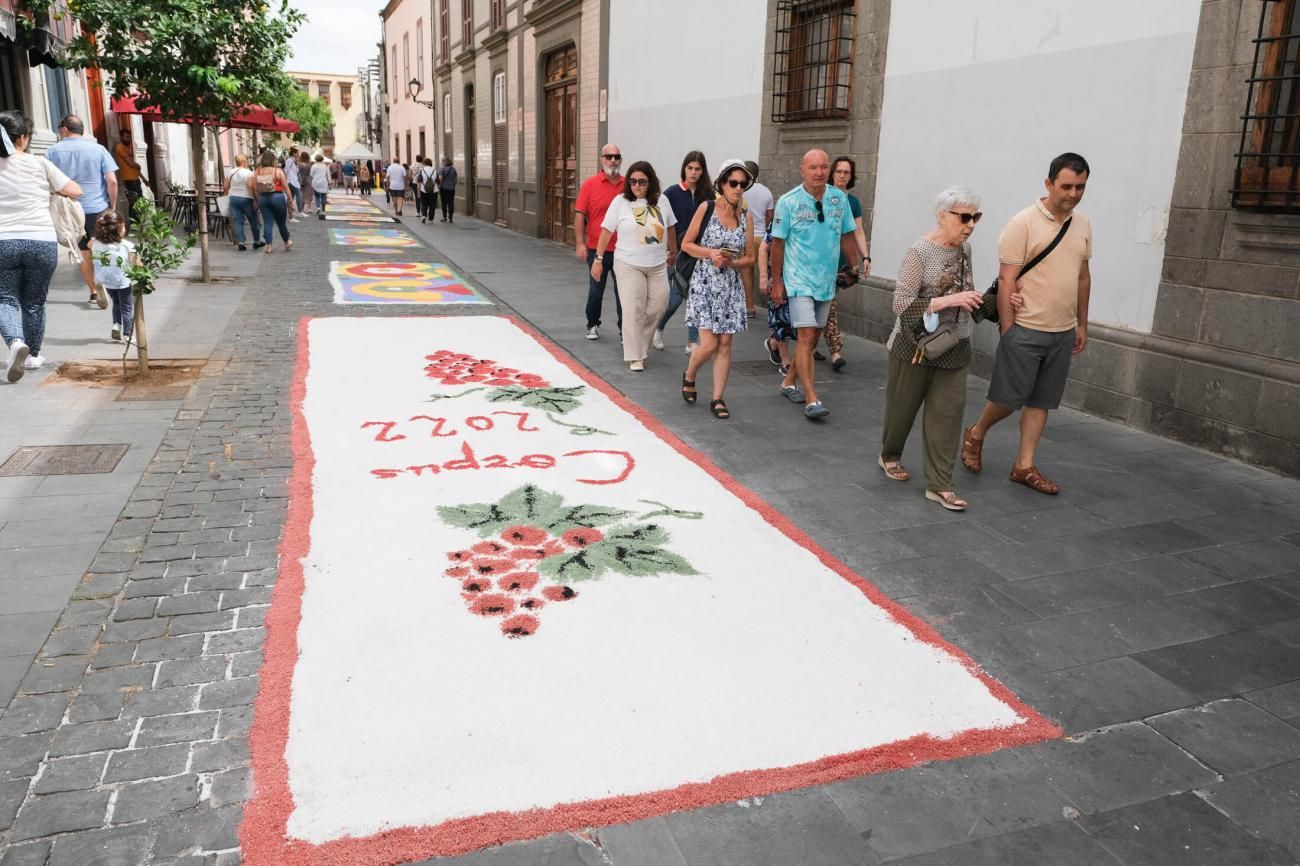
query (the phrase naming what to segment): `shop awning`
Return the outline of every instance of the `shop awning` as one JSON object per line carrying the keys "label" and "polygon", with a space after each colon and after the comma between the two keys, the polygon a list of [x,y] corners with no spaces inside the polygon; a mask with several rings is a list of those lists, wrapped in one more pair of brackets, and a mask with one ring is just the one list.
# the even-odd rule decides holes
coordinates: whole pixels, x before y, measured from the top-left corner
{"label": "shop awning", "polygon": [[271,132],[289,134],[295,134],[299,132],[301,128],[299,123],[283,118],[276,117],[272,126],[268,127],[266,131]]}
{"label": "shop awning", "polygon": [[12,0],[0,0],[0,39],[7,40],[10,42],[15,42],[17,38],[17,29],[15,11],[13,5]]}
{"label": "shop awning", "polygon": [[[224,128],[254,129],[268,131],[282,131],[275,126],[293,122],[277,119],[271,109],[260,106],[247,106],[234,115],[230,123],[223,124],[203,122],[203,125],[218,126]],[[139,97],[130,95],[113,97],[110,104],[111,110],[118,114],[132,114],[139,115],[146,120],[158,122],[192,123],[193,118],[165,116],[157,106],[145,107],[138,104]],[[293,124],[293,131],[297,131],[299,125]]]}
{"label": "shop awning", "polygon": [[66,57],[67,43],[66,31],[67,23],[62,19],[52,19],[47,11],[37,11],[32,28],[25,33],[23,41],[28,53],[29,64],[34,67],[42,64],[59,69]]}

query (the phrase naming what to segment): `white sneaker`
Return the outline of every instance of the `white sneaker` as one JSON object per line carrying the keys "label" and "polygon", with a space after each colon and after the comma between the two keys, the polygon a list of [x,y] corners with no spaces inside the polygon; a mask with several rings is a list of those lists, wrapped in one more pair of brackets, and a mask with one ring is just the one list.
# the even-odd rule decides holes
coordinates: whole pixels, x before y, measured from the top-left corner
{"label": "white sneaker", "polygon": [[665,348],[662,331],[658,330],[655,330],[652,337],[652,347],[657,350],[663,351]]}
{"label": "white sneaker", "polygon": [[643,360],[638,360],[630,362],[630,370],[634,372],[641,372],[645,370],[645,365]]}
{"label": "white sneaker", "polygon": [[24,364],[28,357],[30,350],[23,340],[17,339],[10,344],[6,363],[6,378],[9,383],[14,383],[20,380],[24,373]]}
{"label": "white sneaker", "polygon": [[122,326],[119,324],[113,324],[111,331],[111,339],[114,341],[120,341],[122,336]]}
{"label": "white sneaker", "polygon": [[595,340],[599,339],[599,332],[597,326],[591,326],[586,331],[585,335],[587,340]]}
{"label": "white sneaker", "polygon": [[46,360],[44,356],[40,355],[29,355],[23,363],[24,370],[35,370],[40,368],[45,364]]}

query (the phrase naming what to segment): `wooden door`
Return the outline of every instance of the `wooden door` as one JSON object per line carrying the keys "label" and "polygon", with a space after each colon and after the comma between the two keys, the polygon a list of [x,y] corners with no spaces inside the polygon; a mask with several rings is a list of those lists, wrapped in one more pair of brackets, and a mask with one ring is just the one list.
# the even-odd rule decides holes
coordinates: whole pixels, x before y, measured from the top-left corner
{"label": "wooden door", "polygon": [[545,65],[544,93],[545,103],[544,122],[545,154],[544,185],[546,238],[574,245],[573,226],[574,203],[577,189],[577,52],[573,45],[548,55]]}
{"label": "wooden door", "polygon": [[466,156],[465,199],[466,215],[475,216],[476,194],[475,184],[477,171],[477,140],[475,114],[475,98],[473,85],[467,85],[465,89],[466,146]]}

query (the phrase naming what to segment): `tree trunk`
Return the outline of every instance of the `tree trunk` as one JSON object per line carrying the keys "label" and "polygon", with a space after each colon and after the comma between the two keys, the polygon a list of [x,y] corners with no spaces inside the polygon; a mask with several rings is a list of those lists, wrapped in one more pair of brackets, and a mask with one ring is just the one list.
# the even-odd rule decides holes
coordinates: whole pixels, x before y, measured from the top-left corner
{"label": "tree trunk", "polygon": [[137,348],[137,355],[138,369],[142,377],[148,375],[150,371],[149,362],[147,336],[144,313],[144,304],[145,294],[137,288],[133,288],[134,300],[134,338]]}
{"label": "tree trunk", "polygon": [[198,124],[191,124],[190,133],[192,168],[195,190],[195,203],[201,255],[201,281],[205,283],[210,282],[210,266],[208,236],[207,209],[204,168],[204,127]]}

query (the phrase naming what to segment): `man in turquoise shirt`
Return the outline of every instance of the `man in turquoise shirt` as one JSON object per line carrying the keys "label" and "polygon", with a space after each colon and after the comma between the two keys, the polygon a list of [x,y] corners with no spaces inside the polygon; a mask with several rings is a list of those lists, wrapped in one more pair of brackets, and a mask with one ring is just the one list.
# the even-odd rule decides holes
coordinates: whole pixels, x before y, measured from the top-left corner
{"label": "man in turquoise shirt", "polygon": [[79,244],[82,254],[81,274],[90,292],[90,301],[103,308],[107,307],[107,296],[96,292],[88,243],[100,214],[116,208],[118,192],[117,165],[111,154],[94,139],[84,137],[84,124],[80,117],[70,114],[61,119],[59,129],[60,141],[49,148],[45,155],[48,160],[81,186],[83,192],[80,201],[85,217],[85,233]]}
{"label": "man in turquoise shirt", "polygon": [[825,151],[814,149],[805,154],[800,166],[802,184],[782,196],[775,207],[772,229],[771,268],[773,274],[772,301],[779,306],[788,295],[791,325],[798,333],[794,361],[781,386],[782,393],[793,402],[805,403],[804,414],[809,420],[825,417],[830,412],[816,396],[814,385],[813,353],[827,320],[830,304],[836,293],[836,275],[841,254],[858,268],[860,256],[854,235],[855,224],[846,193],[827,185],[830,171],[830,158]]}

